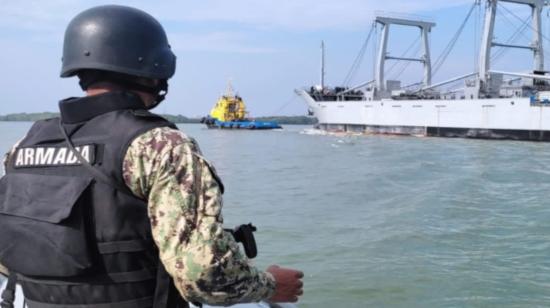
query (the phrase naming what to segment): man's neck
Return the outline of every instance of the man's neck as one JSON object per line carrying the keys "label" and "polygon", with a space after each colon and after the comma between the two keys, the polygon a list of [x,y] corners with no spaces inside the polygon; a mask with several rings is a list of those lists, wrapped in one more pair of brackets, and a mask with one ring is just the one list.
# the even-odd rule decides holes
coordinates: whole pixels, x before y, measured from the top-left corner
{"label": "man's neck", "polygon": [[87,96],[92,96],[114,91],[121,90],[122,88],[113,84],[107,83],[101,83],[94,86],[89,87],[86,91]]}
{"label": "man's neck", "polygon": [[[124,88],[116,86],[116,85],[109,84],[105,83],[107,84],[101,84],[97,86],[91,87],[90,87],[86,90],[86,94],[87,96],[91,96],[103,94],[108,92],[124,90]],[[151,105],[154,101],[154,97],[150,94],[144,92],[136,91],[130,91],[140,96],[146,107]]]}
{"label": "man's neck", "polygon": [[103,89],[89,89],[86,91],[86,95],[88,96],[92,96],[101,94],[109,92],[111,92],[111,90]]}

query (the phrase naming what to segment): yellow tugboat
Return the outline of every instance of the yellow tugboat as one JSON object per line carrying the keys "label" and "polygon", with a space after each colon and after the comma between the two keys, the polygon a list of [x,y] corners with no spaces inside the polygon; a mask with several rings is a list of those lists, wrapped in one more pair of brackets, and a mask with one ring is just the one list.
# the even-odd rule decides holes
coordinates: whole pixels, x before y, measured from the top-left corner
{"label": "yellow tugboat", "polygon": [[235,129],[277,129],[282,127],[277,122],[271,121],[258,121],[252,120],[247,117],[248,113],[242,97],[234,93],[231,83],[229,82],[227,89],[226,94],[222,96],[211,110],[209,115],[201,120],[201,123],[206,124],[208,128]]}

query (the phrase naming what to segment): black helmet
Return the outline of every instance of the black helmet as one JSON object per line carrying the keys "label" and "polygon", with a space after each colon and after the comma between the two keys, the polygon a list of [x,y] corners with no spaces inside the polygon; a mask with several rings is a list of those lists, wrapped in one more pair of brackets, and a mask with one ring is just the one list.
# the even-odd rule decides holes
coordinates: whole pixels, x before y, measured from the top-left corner
{"label": "black helmet", "polygon": [[100,70],[153,79],[166,80],[173,76],[175,70],[176,58],[172,51],[167,39],[165,31],[157,20],[148,14],[135,8],[115,5],[93,7],[76,16],[69,24],[65,32],[62,63],[61,77],[68,77],[76,75],[80,70]]}

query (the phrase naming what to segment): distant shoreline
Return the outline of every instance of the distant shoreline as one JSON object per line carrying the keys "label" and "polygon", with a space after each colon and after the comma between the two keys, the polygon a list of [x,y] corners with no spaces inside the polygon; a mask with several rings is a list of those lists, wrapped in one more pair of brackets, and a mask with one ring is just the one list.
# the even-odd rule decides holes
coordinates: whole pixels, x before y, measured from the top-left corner
{"label": "distant shoreline", "polygon": [[[0,121],[7,122],[32,122],[49,118],[58,117],[60,113],[48,112],[42,112],[40,113],[17,113],[4,115],[0,115]],[[280,124],[289,125],[306,125],[315,124],[318,122],[315,118],[304,116],[270,116],[266,117],[256,117],[255,120],[260,121],[276,121]],[[163,117],[172,122],[182,124],[200,123],[201,118],[192,118],[181,115],[176,115],[162,114]]]}

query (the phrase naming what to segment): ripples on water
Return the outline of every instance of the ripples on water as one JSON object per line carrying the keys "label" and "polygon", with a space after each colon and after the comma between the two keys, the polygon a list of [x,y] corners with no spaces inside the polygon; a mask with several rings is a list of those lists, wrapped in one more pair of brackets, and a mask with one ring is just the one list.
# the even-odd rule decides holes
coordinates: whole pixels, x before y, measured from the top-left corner
{"label": "ripples on water", "polygon": [[[260,254],[256,262],[263,267],[274,262],[303,269],[306,273],[305,294],[300,307],[503,307],[550,306],[550,211],[548,198],[550,189],[550,143],[544,143],[408,137],[324,135],[300,126],[287,126],[284,130],[267,132],[206,130],[197,125],[182,125],[183,129],[198,140],[205,155],[215,164],[227,188],[224,212],[227,226],[252,221],[260,228],[257,236]],[[0,142],[0,150],[4,150],[21,135],[28,124],[0,122],[0,127],[5,132]]]}

